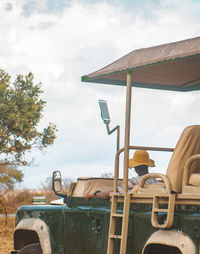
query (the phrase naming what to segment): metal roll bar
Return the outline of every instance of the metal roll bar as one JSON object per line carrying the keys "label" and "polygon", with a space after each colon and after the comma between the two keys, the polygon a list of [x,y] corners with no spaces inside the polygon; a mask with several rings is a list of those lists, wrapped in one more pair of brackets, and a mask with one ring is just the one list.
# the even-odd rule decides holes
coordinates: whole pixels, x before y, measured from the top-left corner
{"label": "metal roll bar", "polygon": [[[117,153],[116,154],[115,159],[115,163],[114,180],[114,186],[113,191],[116,192],[117,192],[118,181],[119,175],[119,157],[122,152],[124,152],[125,148],[124,147],[120,149],[119,149]],[[141,150],[156,151],[160,151],[173,152],[174,150],[174,148],[155,147],[137,146],[129,146],[129,150]],[[128,175],[126,176],[123,175],[123,186],[124,187],[124,185],[127,185],[127,189],[128,189]],[[123,188],[124,193],[125,192],[127,192],[126,188],[124,191],[124,188]]]}

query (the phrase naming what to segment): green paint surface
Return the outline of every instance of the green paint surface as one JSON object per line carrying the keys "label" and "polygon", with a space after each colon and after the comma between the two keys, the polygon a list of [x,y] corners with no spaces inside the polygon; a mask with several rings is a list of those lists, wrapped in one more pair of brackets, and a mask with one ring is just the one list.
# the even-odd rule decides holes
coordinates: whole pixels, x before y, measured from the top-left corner
{"label": "green paint surface", "polygon": [[[73,198],[71,201],[70,207],[66,205],[45,205],[41,206],[37,205],[33,206],[23,206],[18,209],[16,216],[16,225],[22,220],[28,218],[39,218],[47,224],[49,228],[51,245],[53,250],[52,254],[56,254],[63,253],[64,248],[66,254],[106,254],[109,224],[110,214],[110,202],[96,199],[92,199],[88,202],[81,198]],[[159,229],[151,227],[151,205],[139,204],[131,204],[127,246],[127,254],[141,254],[143,247],[150,236]],[[172,230],[180,231],[189,236],[197,246],[199,245],[200,229],[200,206],[177,206],[175,213],[174,223],[171,229]],[[119,217],[116,221],[116,234],[120,234],[121,230],[121,220]],[[119,240],[116,240],[114,254],[119,254]],[[166,214],[160,214],[160,222],[162,222],[166,219]],[[122,213],[122,205],[118,205],[118,213]]]}

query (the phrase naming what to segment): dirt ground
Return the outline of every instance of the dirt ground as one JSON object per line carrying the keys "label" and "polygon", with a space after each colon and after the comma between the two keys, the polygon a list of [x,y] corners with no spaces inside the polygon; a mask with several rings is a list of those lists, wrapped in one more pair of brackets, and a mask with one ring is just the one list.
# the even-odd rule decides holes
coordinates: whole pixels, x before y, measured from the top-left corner
{"label": "dirt ground", "polygon": [[12,217],[8,217],[7,222],[7,224],[5,224],[5,219],[4,217],[0,217],[0,253],[3,254],[9,254],[12,249],[13,251],[13,235],[15,223],[15,219],[14,216]]}

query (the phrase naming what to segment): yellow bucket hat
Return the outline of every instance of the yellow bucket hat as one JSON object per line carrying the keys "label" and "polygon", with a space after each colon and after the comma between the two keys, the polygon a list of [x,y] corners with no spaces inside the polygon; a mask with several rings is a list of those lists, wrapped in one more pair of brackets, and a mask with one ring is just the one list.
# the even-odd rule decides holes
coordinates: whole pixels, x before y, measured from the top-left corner
{"label": "yellow bucket hat", "polygon": [[137,150],[139,151],[135,151],[135,152],[132,159],[129,159],[129,168],[135,167],[141,165],[146,165],[150,167],[155,167],[155,165],[153,160],[149,158],[149,153],[147,151],[143,150]]}

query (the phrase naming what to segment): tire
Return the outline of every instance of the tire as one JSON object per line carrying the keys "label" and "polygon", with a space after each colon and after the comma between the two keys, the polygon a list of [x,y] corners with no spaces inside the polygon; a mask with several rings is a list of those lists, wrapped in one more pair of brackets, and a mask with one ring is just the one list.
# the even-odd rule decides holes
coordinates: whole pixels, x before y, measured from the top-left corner
{"label": "tire", "polygon": [[42,254],[42,250],[40,244],[38,243],[33,243],[35,244],[30,244],[22,248],[18,253],[19,254]]}

